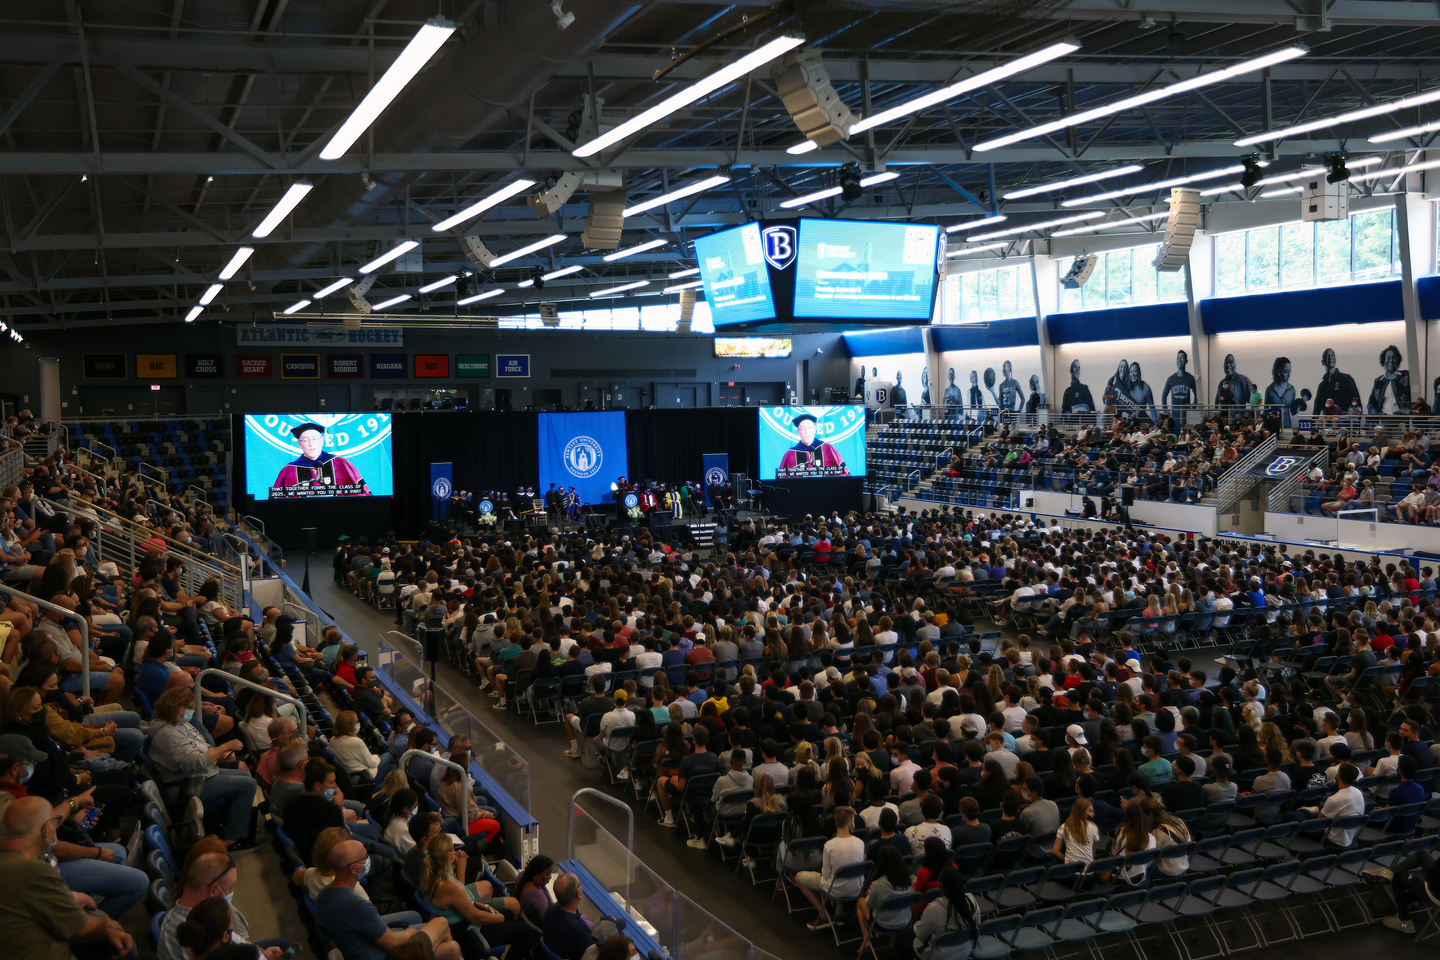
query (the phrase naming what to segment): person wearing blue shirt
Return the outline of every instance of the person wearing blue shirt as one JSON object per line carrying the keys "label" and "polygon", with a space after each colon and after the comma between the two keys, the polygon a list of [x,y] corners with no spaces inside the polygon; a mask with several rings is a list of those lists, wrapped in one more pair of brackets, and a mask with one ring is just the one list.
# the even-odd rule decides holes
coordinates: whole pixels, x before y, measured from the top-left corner
{"label": "person wearing blue shirt", "polygon": [[[553,890],[556,902],[549,906],[543,916],[541,926],[543,943],[563,960],[580,960],[592,944],[593,940],[589,921],[578,912],[581,898],[580,879],[575,873],[564,873],[554,881]],[[354,960],[347,951],[346,960]]]}
{"label": "person wearing blue shirt", "polygon": [[[1413,780],[1420,767],[1413,756],[1401,756],[1398,766],[1399,783],[1392,787],[1386,802],[1387,806],[1398,806],[1426,801],[1428,797],[1428,791]],[[1421,813],[1417,812],[1406,816],[1393,816],[1386,825],[1385,829],[1389,835],[1405,836],[1412,832]]]}
{"label": "person wearing blue shirt", "polygon": [[140,666],[135,683],[135,689],[144,694],[152,706],[166,690],[166,685],[170,672],[165,666],[171,652],[170,644],[167,637],[157,634],[149,641],[144,662]]}
{"label": "person wearing blue shirt", "polygon": [[371,868],[371,859],[362,843],[350,839],[336,845],[332,852],[329,865],[335,869],[335,879],[314,899],[318,924],[347,960],[384,960],[388,953],[415,936],[428,936],[436,960],[461,960],[462,954],[458,943],[453,940],[448,920],[442,915],[422,924],[420,914],[410,911],[382,916],[371,902],[355,893],[355,885]]}

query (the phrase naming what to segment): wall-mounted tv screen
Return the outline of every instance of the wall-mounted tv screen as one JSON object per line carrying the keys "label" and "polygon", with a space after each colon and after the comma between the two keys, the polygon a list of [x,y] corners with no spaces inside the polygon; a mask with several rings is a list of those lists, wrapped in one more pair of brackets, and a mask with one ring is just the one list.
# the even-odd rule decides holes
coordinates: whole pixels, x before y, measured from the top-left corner
{"label": "wall-mounted tv screen", "polygon": [[856,405],[835,406],[783,406],[758,408],[759,478],[763,480],[839,477],[863,477],[866,473],[865,442],[866,414],[864,406]]}
{"label": "wall-mounted tv screen", "polygon": [[246,493],[258,501],[348,497],[393,496],[391,414],[378,412],[362,414],[274,414],[244,416]]}
{"label": "wall-mounted tv screen", "polygon": [[714,337],[714,356],[718,358],[791,358],[793,345],[791,338],[748,337]]}
{"label": "wall-mounted tv screen", "polygon": [[762,249],[759,223],[751,223],[740,227],[715,233],[696,239],[694,245],[705,296],[715,326],[775,318],[776,314],[770,279]]}
{"label": "wall-mounted tv screen", "polygon": [[849,318],[873,321],[922,321],[930,319],[940,251],[940,227],[933,225],[880,223],[871,221],[802,219],[799,224],[793,314],[797,318]]}

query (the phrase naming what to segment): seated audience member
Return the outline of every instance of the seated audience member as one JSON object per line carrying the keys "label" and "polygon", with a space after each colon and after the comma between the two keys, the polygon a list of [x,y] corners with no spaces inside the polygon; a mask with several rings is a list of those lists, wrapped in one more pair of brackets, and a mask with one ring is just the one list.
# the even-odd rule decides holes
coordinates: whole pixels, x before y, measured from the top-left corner
{"label": "seated audience member", "polygon": [[414,937],[427,937],[436,960],[463,960],[461,949],[451,936],[450,924],[442,915],[422,924],[420,914],[410,911],[382,916],[370,901],[355,892],[360,879],[371,871],[371,858],[362,844],[354,839],[338,843],[331,852],[329,867],[335,872],[332,881],[315,900],[317,922],[347,960],[386,960],[387,955]]}
{"label": "seated audience member", "polygon": [[519,901],[523,914],[537,927],[541,927],[546,912],[553,902],[547,889],[554,876],[554,860],[543,855],[536,855],[528,861],[514,884],[512,894]]}
{"label": "seated audience member", "polygon": [[[158,953],[160,960],[187,960],[189,953],[178,937],[178,931],[192,910],[208,900],[218,899],[229,904],[238,881],[237,861],[226,853],[215,852],[199,855],[184,873],[174,900],[161,927]],[[249,933],[247,919],[232,906],[230,919],[231,943],[241,944],[248,943]],[[255,943],[263,952],[266,960],[278,960],[289,944],[280,939]]]}
{"label": "seated audience member", "polygon": [[[863,840],[850,834],[855,818],[855,810],[848,806],[835,807],[833,814],[836,830],[835,836],[827,841],[823,848],[821,869],[817,871],[799,871],[789,878],[823,918],[825,914],[820,898],[822,894],[848,897],[858,895],[863,888],[864,878],[859,877],[836,880],[836,872],[842,867],[863,862],[865,851]],[[830,924],[818,918],[807,926],[812,930],[822,929]]]}
{"label": "seated audience member", "polygon": [[256,785],[244,763],[237,761],[234,768],[221,766],[221,762],[231,762],[243,747],[239,740],[233,740],[211,747],[194,723],[193,694],[181,687],[167,691],[155,705],[154,716],[155,729],[150,748],[150,757],[163,782],[173,782],[189,777],[194,792],[206,805],[222,802],[226,803],[225,838],[237,849],[243,846],[250,829]]}
{"label": "seated audience member", "polygon": [[581,960],[592,943],[589,920],[578,912],[582,895],[580,878],[574,873],[564,873],[554,880],[553,889],[555,902],[548,907],[541,921],[542,938],[545,945],[563,960]]}

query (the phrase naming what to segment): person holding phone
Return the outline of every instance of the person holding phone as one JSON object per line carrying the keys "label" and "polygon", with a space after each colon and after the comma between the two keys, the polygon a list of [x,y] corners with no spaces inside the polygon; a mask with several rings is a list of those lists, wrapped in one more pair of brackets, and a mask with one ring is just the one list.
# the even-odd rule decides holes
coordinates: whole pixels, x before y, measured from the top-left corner
{"label": "person holding phone", "polygon": [[169,783],[190,778],[194,792],[207,805],[222,801],[227,803],[225,838],[233,849],[239,848],[248,833],[256,784],[243,762],[236,762],[234,769],[220,765],[232,761],[244,745],[237,739],[210,746],[194,722],[194,695],[192,689],[174,688],[163,694],[154,706],[153,717],[158,723],[152,739],[150,756],[162,782]]}

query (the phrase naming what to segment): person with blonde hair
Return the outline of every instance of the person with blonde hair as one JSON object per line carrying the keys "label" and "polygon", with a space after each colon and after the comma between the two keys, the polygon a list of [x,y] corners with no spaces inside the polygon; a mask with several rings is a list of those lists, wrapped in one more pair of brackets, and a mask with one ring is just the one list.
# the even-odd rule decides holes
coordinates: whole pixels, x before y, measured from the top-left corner
{"label": "person with blonde hair", "polygon": [[[311,859],[317,866],[297,868],[291,878],[293,883],[305,889],[312,899],[316,897],[334,881],[335,869],[330,859],[336,846],[351,839],[349,832],[344,827],[330,827],[320,833],[313,844]],[[363,899],[370,900],[365,887],[357,885],[355,893]]]}
{"label": "person with blonde hair", "polygon": [[457,848],[443,832],[427,841],[419,878],[419,890],[438,916],[444,917],[454,930],[463,925],[480,935],[488,946],[508,944],[515,957],[531,957],[536,953],[540,936],[534,927],[520,919],[520,901],[509,897],[479,897],[472,886],[465,886],[459,878],[465,876],[469,857],[463,848]]}
{"label": "person with blonde hair", "polygon": [[340,766],[353,776],[360,775],[367,781],[373,780],[378,771],[380,760],[357,734],[359,723],[358,714],[352,710],[343,710],[335,717],[332,736],[329,747],[336,757]]}
{"label": "person with blonde hair", "polygon": [[1069,815],[1057,832],[1053,848],[1054,855],[1065,863],[1088,862],[1094,859],[1096,844],[1099,838],[1099,830],[1093,820],[1093,806],[1089,799],[1082,797],[1076,799]]}
{"label": "person with blonde hair", "polygon": [[1139,801],[1151,823],[1151,832],[1160,853],[1155,863],[1156,869],[1166,877],[1177,878],[1188,872],[1189,863],[1188,856],[1166,857],[1165,850],[1176,845],[1188,843],[1192,838],[1184,821],[1168,811],[1162,801],[1153,797],[1147,797]]}

